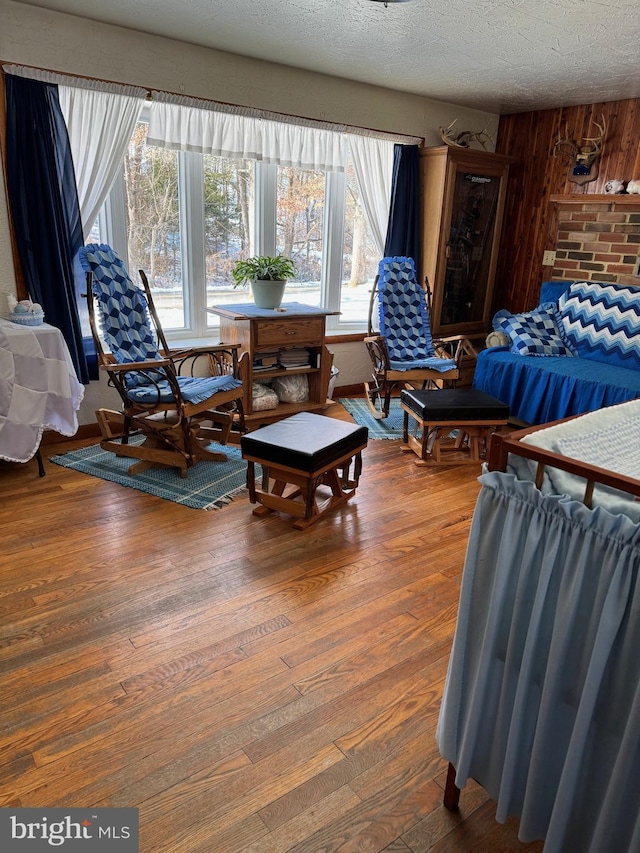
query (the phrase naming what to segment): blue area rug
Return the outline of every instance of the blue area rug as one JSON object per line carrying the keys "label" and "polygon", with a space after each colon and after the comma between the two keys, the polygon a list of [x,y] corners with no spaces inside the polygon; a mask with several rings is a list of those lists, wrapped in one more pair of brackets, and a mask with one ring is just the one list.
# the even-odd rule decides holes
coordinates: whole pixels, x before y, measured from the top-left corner
{"label": "blue area rug", "polygon": [[402,439],[403,413],[399,398],[392,398],[388,418],[381,420],[375,420],[365,398],[347,398],[338,400],[354,419],[357,424],[369,428],[369,439]]}
{"label": "blue area rug", "polygon": [[216,462],[202,461],[188,470],[187,477],[183,479],[175,469],[152,468],[133,476],[127,475],[127,470],[137,460],[118,456],[95,445],[51,457],[51,462],[168,500],[194,509],[215,510],[229,503],[233,497],[246,489],[247,463],[242,459],[240,448],[230,445],[222,446],[212,443],[211,450],[224,452],[227,456],[227,462]]}

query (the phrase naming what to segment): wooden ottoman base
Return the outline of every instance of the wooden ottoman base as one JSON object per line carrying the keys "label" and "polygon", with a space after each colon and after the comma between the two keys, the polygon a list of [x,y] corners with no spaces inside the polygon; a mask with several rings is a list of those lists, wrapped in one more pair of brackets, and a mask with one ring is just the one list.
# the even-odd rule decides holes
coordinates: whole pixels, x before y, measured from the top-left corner
{"label": "wooden ottoman base", "polygon": [[[250,502],[261,504],[252,511],[255,516],[263,516],[275,511],[283,512],[296,518],[293,527],[303,530],[343,504],[355,494],[362,468],[361,452],[367,445],[368,433],[366,428],[307,412],[300,413],[242,436],[241,440],[242,456],[248,462],[247,479]],[[261,464],[263,473],[261,486],[256,483],[255,464]]]}
{"label": "wooden ottoman base", "polygon": [[[480,463],[486,450],[486,444],[490,435],[508,422],[509,406],[483,392],[466,389],[425,390],[401,391],[401,406],[404,412],[403,423],[403,451],[412,451],[419,457],[415,464],[421,466],[447,464]],[[413,433],[409,429],[409,418],[413,420]]]}

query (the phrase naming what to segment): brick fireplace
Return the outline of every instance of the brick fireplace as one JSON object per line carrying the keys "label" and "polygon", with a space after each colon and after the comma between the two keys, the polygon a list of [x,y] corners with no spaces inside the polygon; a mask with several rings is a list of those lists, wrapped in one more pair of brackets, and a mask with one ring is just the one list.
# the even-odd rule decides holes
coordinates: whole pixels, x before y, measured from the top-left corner
{"label": "brick fireplace", "polygon": [[589,280],[640,285],[640,195],[586,195],[555,195],[550,199],[557,207],[558,230],[555,249],[556,257],[551,278],[561,280]]}

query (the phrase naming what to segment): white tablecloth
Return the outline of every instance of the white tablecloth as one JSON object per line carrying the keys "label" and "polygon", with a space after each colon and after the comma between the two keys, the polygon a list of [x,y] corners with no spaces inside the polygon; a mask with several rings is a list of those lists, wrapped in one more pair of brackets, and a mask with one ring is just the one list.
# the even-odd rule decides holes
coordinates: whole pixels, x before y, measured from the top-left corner
{"label": "white tablecloth", "polygon": [[77,413],[84,394],[84,388],[79,382],[66,344],[60,330],[46,323],[35,327],[22,326],[0,318],[0,459],[25,463],[37,452],[43,432],[47,428],[66,436],[74,435],[78,428]]}

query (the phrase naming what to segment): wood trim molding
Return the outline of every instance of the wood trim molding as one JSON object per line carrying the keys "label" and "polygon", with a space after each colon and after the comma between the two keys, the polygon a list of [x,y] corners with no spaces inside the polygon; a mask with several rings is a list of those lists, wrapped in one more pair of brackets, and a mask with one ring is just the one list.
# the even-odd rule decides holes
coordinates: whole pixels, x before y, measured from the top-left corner
{"label": "wood trim molding", "polygon": [[587,204],[612,204],[628,206],[636,206],[640,207],[640,195],[635,194],[553,194],[550,197],[550,201],[555,204],[562,205],[560,204],[573,205],[578,204],[582,205]]}
{"label": "wood trim molding", "polygon": [[332,344],[339,343],[362,342],[367,335],[366,331],[361,333],[342,334],[332,335],[328,332],[325,336],[325,343],[328,347]]}
{"label": "wood trim molding", "polygon": [[6,110],[5,77],[4,72],[0,66],[0,155],[2,162],[2,169],[10,237],[12,257],[18,299],[25,299],[29,297],[25,282],[17,245],[8,189],[8,179],[6,147],[6,135],[7,131]]}
{"label": "wood trim molding", "polygon": [[89,439],[99,439],[101,434],[98,422],[93,423],[85,424],[80,425],[76,433],[71,436],[64,436],[52,430],[44,430],[40,447],[50,445]]}
{"label": "wood trim molding", "polygon": [[338,386],[334,389],[333,395],[333,399],[336,400],[341,397],[362,397],[364,392],[364,383]]}

